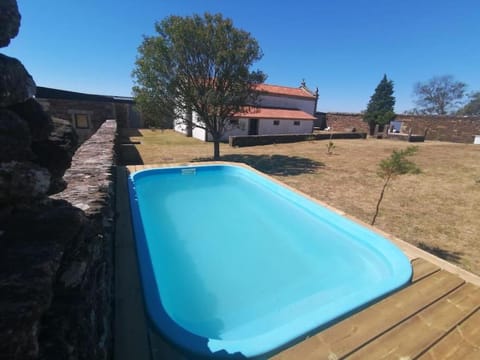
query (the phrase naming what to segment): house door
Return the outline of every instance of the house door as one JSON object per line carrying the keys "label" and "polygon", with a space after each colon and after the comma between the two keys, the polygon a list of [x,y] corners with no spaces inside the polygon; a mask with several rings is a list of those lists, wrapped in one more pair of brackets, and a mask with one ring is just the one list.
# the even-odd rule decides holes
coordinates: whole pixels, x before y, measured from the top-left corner
{"label": "house door", "polygon": [[258,119],[249,119],[248,135],[258,135]]}

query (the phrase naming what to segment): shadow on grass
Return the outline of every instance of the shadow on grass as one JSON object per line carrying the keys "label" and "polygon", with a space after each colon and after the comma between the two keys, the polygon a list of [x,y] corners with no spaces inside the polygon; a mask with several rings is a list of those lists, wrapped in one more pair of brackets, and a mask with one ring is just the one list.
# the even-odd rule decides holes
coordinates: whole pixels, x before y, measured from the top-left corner
{"label": "shadow on grass", "polygon": [[458,264],[460,263],[463,255],[464,255],[462,252],[450,251],[441,248],[437,246],[432,246],[428,245],[423,242],[418,243],[419,248],[430,253],[447,261],[450,262]]}
{"label": "shadow on grass", "polygon": [[117,161],[118,165],[144,165],[143,160],[141,156],[136,147],[132,144],[116,144]]}
{"label": "shadow on grass", "polygon": [[[296,156],[274,155],[259,155],[237,154],[227,155],[221,156],[221,161],[235,162],[244,163],[256,169],[269,175],[276,175],[285,176],[298,175],[308,173],[314,173],[319,168],[323,167],[324,163],[305,158]],[[197,158],[192,161],[211,161],[213,158]]]}
{"label": "shadow on grass", "polygon": [[123,128],[119,129],[119,136],[124,138],[133,137],[143,137],[142,133],[136,128]]}

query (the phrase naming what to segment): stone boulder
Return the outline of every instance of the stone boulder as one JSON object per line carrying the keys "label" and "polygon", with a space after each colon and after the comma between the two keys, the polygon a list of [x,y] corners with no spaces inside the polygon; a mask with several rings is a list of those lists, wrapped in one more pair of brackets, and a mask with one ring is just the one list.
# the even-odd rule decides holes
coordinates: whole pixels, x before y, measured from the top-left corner
{"label": "stone boulder", "polygon": [[29,203],[33,201],[38,201],[45,198],[51,186],[50,182],[51,176],[48,170],[38,165],[28,162],[22,162],[13,161],[9,162],[4,162],[0,163],[0,207],[14,204]]}
{"label": "stone boulder", "polygon": [[28,123],[32,138],[33,141],[39,141],[47,139],[54,128],[53,122],[50,116],[44,111],[42,106],[35,99],[31,98],[26,101],[9,106],[8,109],[14,112],[24,120]]}
{"label": "stone boulder", "polygon": [[27,122],[13,112],[5,109],[0,109],[0,162],[10,161],[14,160],[21,161],[30,159],[33,156],[30,148],[31,142],[31,136],[29,127]]}
{"label": "stone boulder", "polygon": [[18,33],[20,26],[21,17],[18,10],[17,1],[15,0],[2,0],[0,3],[0,47],[4,47],[9,45],[11,39],[13,39]]}
{"label": "stone boulder", "polygon": [[36,85],[33,79],[19,60],[0,54],[0,107],[5,107],[24,102],[34,96],[36,91]]}
{"label": "stone boulder", "polygon": [[63,200],[47,200],[42,203],[19,205],[9,212],[0,212],[0,281],[2,296],[0,300],[0,359],[36,359],[40,357],[41,347],[39,340],[44,315],[52,303],[54,296],[54,290],[57,279],[57,273],[62,265],[62,258],[65,251],[74,243],[83,241],[88,222],[82,211]]}
{"label": "stone boulder", "polygon": [[78,137],[73,127],[69,121],[53,118],[53,130],[45,141],[36,141],[32,142],[32,150],[36,157],[34,162],[39,165],[48,169],[52,177],[51,184],[48,194],[54,194],[60,192],[66,187],[66,183],[63,179],[64,172],[71,166],[71,161],[74,153],[78,146]]}

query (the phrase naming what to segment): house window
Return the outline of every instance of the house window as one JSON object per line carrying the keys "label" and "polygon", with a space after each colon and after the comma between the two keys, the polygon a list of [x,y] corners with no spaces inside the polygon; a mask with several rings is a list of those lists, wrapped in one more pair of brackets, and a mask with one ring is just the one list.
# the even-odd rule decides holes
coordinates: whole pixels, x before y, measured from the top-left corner
{"label": "house window", "polygon": [[294,121],[294,124],[293,122],[294,126],[300,126],[300,121],[296,120],[298,121]]}
{"label": "house window", "polygon": [[74,124],[76,128],[81,129],[87,129],[90,127],[89,124],[89,115],[87,114],[75,113],[77,114],[73,114],[74,120]]}
{"label": "house window", "polygon": [[278,120],[274,120],[273,123],[273,125],[278,126],[280,123],[280,121]]}

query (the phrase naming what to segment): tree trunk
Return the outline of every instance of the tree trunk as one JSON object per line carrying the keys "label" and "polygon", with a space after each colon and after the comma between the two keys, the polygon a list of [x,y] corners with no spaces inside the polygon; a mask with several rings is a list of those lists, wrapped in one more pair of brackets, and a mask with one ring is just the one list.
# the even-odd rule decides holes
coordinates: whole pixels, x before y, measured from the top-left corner
{"label": "tree trunk", "polygon": [[188,137],[192,137],[193,127],[193,115],[190,105],[188,108],[187,106],[186,117],[186,136]]}
{"label": "tree trunk", "polygon": [[220,158],[220,141],[218,139],[214,139],[213,141],[214,145],[214,160],[219,160]]}
{"label": "tree trunk", "polygon": [[188,137],[192,137],[193,129],[193,123],[191,115],[191,113],[190,112],[190,117],[187,116],[186,127],[186,136]]}
{"label": "tree trunk", "polygon": [[376,207],[376,211],[374,215],[372,220],[371,225],[374,225],[379,212],[380,204],[383,199],[385,190],[391,177],[390,174],[386,179],[385,183],[384,184],[379,198]]}

